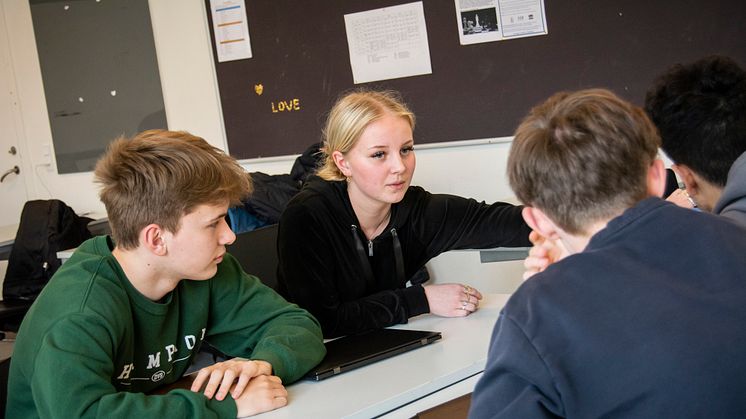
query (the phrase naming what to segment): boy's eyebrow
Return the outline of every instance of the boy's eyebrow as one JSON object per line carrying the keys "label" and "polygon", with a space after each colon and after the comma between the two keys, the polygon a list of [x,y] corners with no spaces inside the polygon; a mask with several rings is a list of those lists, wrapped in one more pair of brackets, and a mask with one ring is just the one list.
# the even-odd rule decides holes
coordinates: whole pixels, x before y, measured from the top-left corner
{"label": "boy's eyebrow", "polygon": [[224,212],[209,220],[208,223],[216,221],[218,221],[221,219],[226,217],[227,216],[227,212]]}

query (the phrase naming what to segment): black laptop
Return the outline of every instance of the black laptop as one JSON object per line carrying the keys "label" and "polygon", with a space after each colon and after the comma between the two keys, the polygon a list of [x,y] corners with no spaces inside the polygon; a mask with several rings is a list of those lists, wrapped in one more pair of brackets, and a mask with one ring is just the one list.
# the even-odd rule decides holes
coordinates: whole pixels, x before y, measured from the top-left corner
{"label": "black laptop", "polygon": [[347,336],[324,343],[328,352],[322,362],[306,375],[307,379],[318,381],[336,375],[427,345],[442,338],[441,332],[395,329],[379,329],[364,333]]}

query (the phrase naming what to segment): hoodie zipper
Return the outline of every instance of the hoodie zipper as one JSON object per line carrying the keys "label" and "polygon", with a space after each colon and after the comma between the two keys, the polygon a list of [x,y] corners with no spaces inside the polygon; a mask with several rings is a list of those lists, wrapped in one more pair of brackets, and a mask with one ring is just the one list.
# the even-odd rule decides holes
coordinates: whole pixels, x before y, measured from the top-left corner
{"label": "hoodie zipper", "polygon": [[[374,255],[373,252],[373,240],[368,240],[367,246],[368,248],[368,256],[371,257]],[[357,234],[357,230],[358,228],[357,226],[353,224],[351,227],[353,234]]]}
{"label": "hoodie zipper", "polygon": [[351,227],[351,232],[355,243],[356,251],[360,259],[361,267],[363,271],[363,276],[366,282],[369,286],[373,286],[375,282],[372,272],[369,260],[366,256],[363,242],[360,238],[360,234],[358,232],[358,228],[354,223]]}
{"label": "hoodie zipper", "polygon": [[[366,257],[363,243],[358,232],[358,227],[352,223],[351,228],[351,232],[353,236],[363,269],[365,278],[368,283],[372,284],[374,281],[369,261]],[[394,258],[396,270],[396,274],[400,281],[403,281],[405,276],[403,253],[396,229],[393,227],[390,231],[392,237],[392,241],[394,253]],[[368,255],[373,257],[373,240],[368,240]]]}

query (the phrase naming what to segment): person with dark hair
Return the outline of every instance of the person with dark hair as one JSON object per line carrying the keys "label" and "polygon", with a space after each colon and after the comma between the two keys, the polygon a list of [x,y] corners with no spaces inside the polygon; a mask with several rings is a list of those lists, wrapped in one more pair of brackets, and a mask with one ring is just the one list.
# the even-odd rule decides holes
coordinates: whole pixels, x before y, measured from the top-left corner
{"label": "person with dark hair", "polygon": [[[746,226],[746,71],[730,58],[722,56],[710,56],[688,64],[676,64],[656,78],[654,85],[646,95],[645,110],[658,129],[661,139],[661,148],[674,162],[673,169],[685,184],[685,189],[678,189],[668,196],[667,200],[685,208],[696,207],[722,216]],[[532,234],[531,238],[534,244],[524,264],[526,268],[524,279],[544,269],[565,253],[561,243]]]}
{"label": "person with dark hair", "polygon": [[[18,333],[10,369],[7,416],[15,419],[89,417],[126,418],[243,417],[282,407],[288,403],[284,385],[298,379],[323,358],[325,352],[319,324],[308,312],[289,303],[255,277],[246,274],[225,247],[236,239],[225,220],[228,207],[239,203],[252,189],[245,170],[232,158],[200,138],[184,132],[153,130],[112,142],[94,171],[113,235],[95,237],[83,243],[53,277],[28,312]],[[195,359],[204,341],[235,358],[201,369],[190,390],[177,389],[160,396],[146,394],[178,380]]]}
{"label": "person with dark hair", "polygon": [[743,390],[746,386],[746,281],[746,229],[721,217],[682,208],[659,198],[665,186],[665,168],[657,157],[659,142],[657,130],[643,111],[606,90],[595,89],[555,95],[531,111],[516,131],[508,159],[508,178],[517,198],[526,205],[522,215],[537,234],[562,243],[565,251],[560,259],[522,284],[503,308],[492,335],[486,368],[474,390],[469,417],[476,418],[743,418],[746,406]]}
{"label": "person with dark hair", "polygon": [[686,192],[700,208],[746,224],[746,71],[730,58],[722,56],[710,56],[688,64],[677,64],[658,77],[646,96],[645,109],[660,132],[663,150],[674,162],[673,168],[686,186]]}
{"label": "person with dark hair", "polygon": [[429,193],[420,187],[410,185],[416,164],[414,148],[414,115],[394,91],[357,90],[343,95],[331,109],[324,132],[324,164],[287,206],[280,219],[278,238],[279,267],[278,278],[281,293],[316,316],[327,339],[407,322],[409,318],[428,312],[445,317],[463,317],[477,310],[481,296],[479,291],[464,283],[424,284],[428,277],[417,274],[431,258],[451,249],[528,246],[529,229],[521,218],[521,207],[499,202],[491,204],[451,195]]}

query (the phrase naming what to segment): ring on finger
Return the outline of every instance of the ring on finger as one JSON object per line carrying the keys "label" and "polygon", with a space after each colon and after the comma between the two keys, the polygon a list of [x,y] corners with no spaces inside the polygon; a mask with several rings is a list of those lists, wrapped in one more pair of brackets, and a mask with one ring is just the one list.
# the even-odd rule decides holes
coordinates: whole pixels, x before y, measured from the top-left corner
{"label": "ring on finger", "polygon": [[466,307],[468,303],[467,301],[462,301],[462,303],[460,309],[462,310],[466,310]]}

